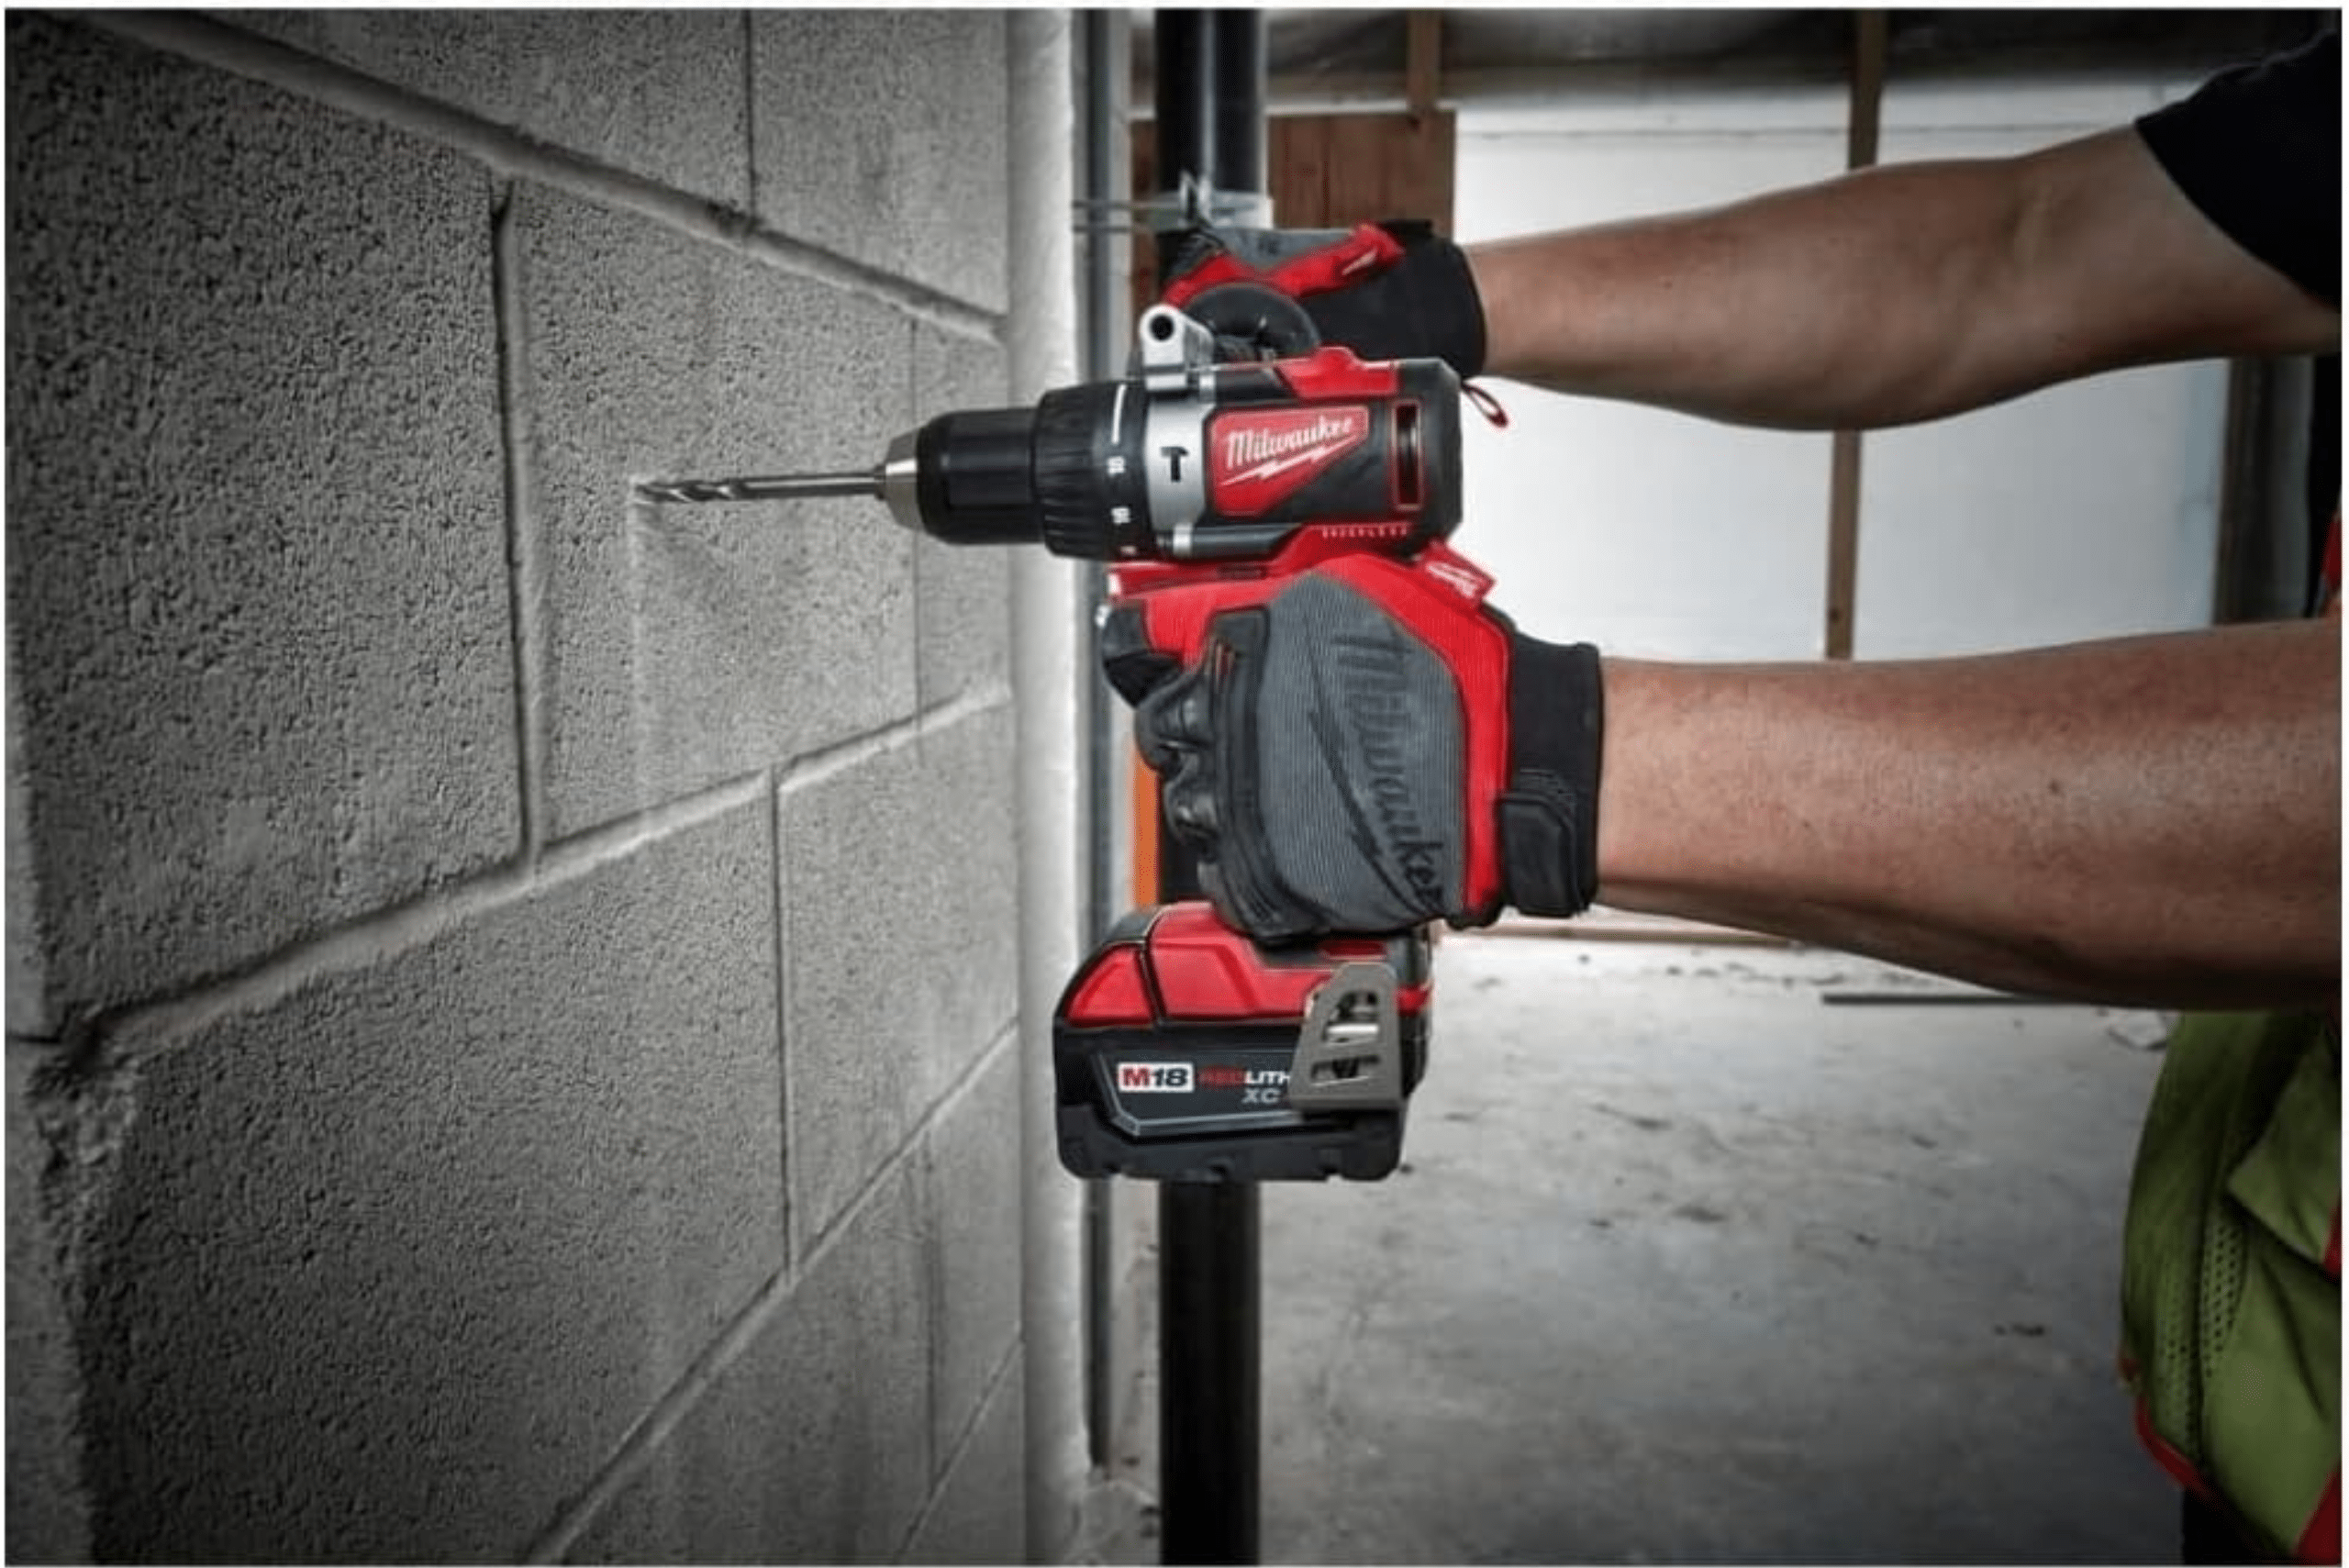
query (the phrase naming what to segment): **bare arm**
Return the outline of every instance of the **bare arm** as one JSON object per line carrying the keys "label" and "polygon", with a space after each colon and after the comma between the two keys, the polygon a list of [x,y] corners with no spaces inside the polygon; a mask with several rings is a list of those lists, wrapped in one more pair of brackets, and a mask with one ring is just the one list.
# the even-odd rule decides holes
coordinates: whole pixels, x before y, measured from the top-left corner
{"label": "bare arm", "polygon": [[2177,191],[2133,129],[2123,128],[2014,159],[1894,165],[1713,210],[1489,244],[1469,251],[1486,310],[1489,372],[1570,392],[1652,403],[1737,422],[1800,428],[1867,427],[1927,419],[2097,371],[2177,358],[2337,350],[2339,313],[2233,245]]}
{"label": "bare arm", "polygon": [[1610,662],[1600,811],[1600,898],[1621,907],[1720,921],[1915,965],[1993,986],[2143,1006],[2292,1005],[2339,1000],[2339,627],[2327,621],[2239,628],[1959,660],[1853,664],[1714,666]]}

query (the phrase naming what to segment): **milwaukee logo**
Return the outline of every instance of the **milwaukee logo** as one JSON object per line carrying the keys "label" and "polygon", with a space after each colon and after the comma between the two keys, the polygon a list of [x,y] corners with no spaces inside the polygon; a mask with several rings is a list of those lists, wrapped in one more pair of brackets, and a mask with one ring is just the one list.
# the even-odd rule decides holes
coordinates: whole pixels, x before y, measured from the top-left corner
{"label": "milwaukee logo", "polygon": [[1424,561],[1422,568],[1428,575],[1443,584],[1470,603],[1480,603],[1493,585],[1491,580],[1464,561],[1430,558]]}
{"label": "milwaukee logo", "polygon": [[1440,909],[1445,903],[1444,879],[1450,846],[1442,836],[1432,836],[1421,817],[1418,795],[1408,781],[1413,770],[1426,768],[1430,762],[1405,690],[1404,650],[1389,639],[1341,635],[1331,640],[1330,656],[1347,735],[1360,766],[1342,775],[1357,779],[1357,795],[1366,795],[1370,821],[1364,822],[1362,799],[1348,803],[1358,823],[1370,829],[1374,861],[1397,867],[1422,909]]}
{"label": "milwaukee logo", "polygon": [[1355,418],[1340,417],[1325,413],[1317,415],[1312,425],[1287,430],[1271,430],[1252,427],[1228,432],[1225,437],[1224,465],[1230,479],[1258,478],[1271,469],[1311,461],[1325,448],[1341,449],[1361,436],[1360,410],[1348,410]]}
{"label": "milwaukee logo", "polygon": [[1210,478],[1211,499],[1216,511],[1227,516],[1258,517],[1280,503],[1367,439],[1371,425],[1371,410],[1361,405],[1254,412],[1237,410],[1219,419],[1215,429]]}

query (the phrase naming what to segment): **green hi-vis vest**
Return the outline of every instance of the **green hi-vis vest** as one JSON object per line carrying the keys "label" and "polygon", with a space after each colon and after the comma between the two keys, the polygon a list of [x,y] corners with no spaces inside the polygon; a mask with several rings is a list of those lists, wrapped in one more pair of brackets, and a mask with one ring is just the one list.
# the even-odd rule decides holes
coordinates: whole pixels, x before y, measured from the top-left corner
{"label": "green hi-vis vest", "polygon": [[2311,1015],[2190,1015],[2174,1031],[2141,1140],[2125,1230],[2121,1371],[2139,1398],[2138,1429],[2161,1462],[2281,1560],[2340,1561],[2340,1039],[2338,1019]]}

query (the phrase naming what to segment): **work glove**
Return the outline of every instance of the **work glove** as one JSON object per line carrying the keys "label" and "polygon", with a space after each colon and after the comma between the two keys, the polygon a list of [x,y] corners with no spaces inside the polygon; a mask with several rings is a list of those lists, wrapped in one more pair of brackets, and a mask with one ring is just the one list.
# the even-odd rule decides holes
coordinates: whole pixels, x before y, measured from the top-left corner
{"label": "work glove", "polygon": [[1422,221],[1396,220],[1341,231],[1196,228],[1186,232],[1164,263],[1162,302],[1199,320],[1219,338],[1263,357],[1291,358],[1328,343],[1344,346],[1367,361],[1432,357],[1443,360],[1465,381],[1482,372],[1486,357],[1485,320],[1480,296],[1464,253]]}
{"label": "work glove", "polygon": [[1598,654],[1588,645],[1558,646],[1525,637],[1481,601],[1489,580],[1439,546],[1412,562],[1362,553],[1328,562],[1279,586],[1261,602],[1226,608],[1223,584],[1162,589],[1108,632],[1112,678],[1132,695],[1135,654],[1161,662],[1137,705],[1136,733],[1144,759],[1158,774],[1169,829],[1197,854],[1202,886],[1226,923],[1264,942],[1401,930],[1440,917],[1463,926],[1489,923],[1508,906],[1536,915],[1572,916],[1588,906],[1595,890],[1602,706]]}

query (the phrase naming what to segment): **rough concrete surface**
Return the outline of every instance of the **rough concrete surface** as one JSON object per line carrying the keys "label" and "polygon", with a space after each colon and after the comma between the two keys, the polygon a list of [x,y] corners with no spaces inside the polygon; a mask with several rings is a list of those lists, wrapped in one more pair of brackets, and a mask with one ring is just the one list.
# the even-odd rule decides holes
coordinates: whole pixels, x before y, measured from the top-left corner
{"label": "rough concrete surface", "polygon": [[315,977],[282,998],[208,1022],[96,1086],[82,1115],[114,1109],[119,1145],[79,1180],[92,1184],[79,1253],[99,1556],[265,1561],[512,1557],[598,1469],[624,1432],[782,1264],[784,1235],[769,819],[755,801],[360,968]]}
{"label": "rough concrete surface", "polygon": [[910,1563],[942,1564],[1023,1563],[1039,1560],[1028,1551],[1025,1539],[1024,1374],[1020,1354],[1016,1352],[1001,1364],[968,1440],[950,1461],[948,1473],[901,1561]]}
{"label": "rough concrete surface", "polygon": [[1269,1188],[1264,1200],[1264,1562],[2161,1562],[2175,1560],[2176,1492],[2137,1447],[2114,1365],[2120,1220],[2137,1126],[2160,1060],[2111,1038],[2116,1017],[2089,1007],[1823,1005],[1827,991],[1923,988],[1907,973],[1821,953],[1454,937],[1441,947],[1432,1063],[1412,1107],[1404,1170],[1383,1184]]}
{"label": "rough concrete surface", "polygon": [[8,1534],[10,1560],[486,1561],[564,1552],[632,1560],[1020,1560],[1029,1484],[1017,1008],[1020,944],[1007,562],[1001,551],[926,553],[871,500],[692,509],[634,503],[632,479],[871,465],[918,413],[1002,401],[1008,353],[1044,330],[1008,307],[1007,20],[1000,13],[300,12],[7,18]]}
{"label": "rough concrete surface", "polygon": [[1007,307],[1007,134],[1006,17],[1000,10],[874,9],[860,11],[763,10],[751,14],[754,208],[763,222],[784,233],[924,285],[986,311]]}
{"label": "rough concrete surface", "polygon": [[579,1562],[870,1562],[890,1558],[902,1544],[930,1488],[933,1459],[929,1432],[930,1296],[925,1278],[927,1246],[914,1168],[903,1162],[875,1183],[784,1305],[690,1410],[644,1470],[607,1505],[569,1555]]}
{"label": "rough concrete surface", "polygon": [[0,682],[5,682],[5,695],[0,696],[0,745],[6,748],[0,769],[0,804],[5,806],[5,848],[0,850],[0,884],[5,884],[5,980],[1,980],[8,1039],[37,1039],[51,1035],[56,1028],[43,990],[46,916],[39,896],[28,815],[30,786],[23,762],[21,705],[17,697],[16,659],[12,649],[0,661]]}
{"label": "rough concrete surface", "polygon": [[37,1068],[54,1062],[54,1051],[10,1043],[6,1048],[6,1559],[12,1562],[90,1561],[90,1519],[81,1483],[81,1441],[74,1420],[81,1406],[81,1382],[60,1254],[39,1196],[49,1151],[31,1119],[31,1081]]}
{"label": "rough concrete surface", "polygon": [[1015,1036],[1008,1032],[942,1106],[925,1140],[923,1208],[936,1228],[930,1285],[935,1294],[934,1452],[953,1453],[1020,1332],[1021,1271],[1003,1265],[1021,1254],[1020,1062]]}
{"label": "rough concrete surface", "polygon": [[916,658],[909,538],[871,500],[696,506],[631,504],[631,479],[870,466],[910,415],[909,327],[885,306],[695,241],[648,221],[526,183],[516,190],[512,215],[525,298],[530,455],[526,510],[543,565],[550,824],[555,838],[877,727],[914,710]]}
{"label": "rough concrete surface", "polygon": [[245,81],[205,71],[69,23],[12,13],[8,22],[7,632],[29,876],[40,952],[11,972],[10,1027],[49,1033],[67,1011],[167,991],[492,862],[516,844],[518,799],[486,177],[457,156]]}
{"label": "rough concrete surface", "polygon": [[1011,1019],[1017,1006],[1018,944],[1011,712],[998,705],[788,789],[780,803],[785,986],[785,1019],[796,1247],[807,1248]]}
{"label": "rough concrete surface", "polygon": [[740,208],[749,203],[749,140],[744,59],[747,30],[740,14],[719,10],[379,10],[334,8],[220,12],[225,20],[617,168]]}

